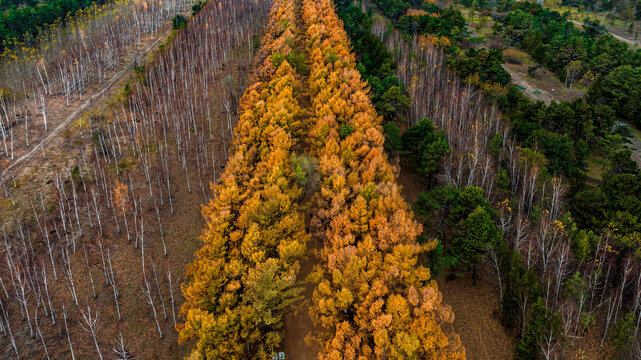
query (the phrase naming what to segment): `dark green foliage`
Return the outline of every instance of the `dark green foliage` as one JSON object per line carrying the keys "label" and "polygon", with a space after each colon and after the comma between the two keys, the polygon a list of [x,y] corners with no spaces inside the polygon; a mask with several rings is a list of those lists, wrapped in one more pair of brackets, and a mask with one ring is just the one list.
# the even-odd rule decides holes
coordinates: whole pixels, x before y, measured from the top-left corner
{"label": "dark green foliage", "polygon": [[272,54],[271,59],[272,63],[275,68],[279,68],[283,61],[287,61],[296,71],[299,74],[304,76],[309,74],[309,68],[306,61],[304,54],[299,54],[295,51],[290,51],[286,56],[280,52],[276,52]]}
{"label": "dark green foliage", "polygon": [[538,4],[519,2],[512,7],[511,12],[499,20],[497,27],[508,44],[518,46],[533,56],[537,61],[558,74],[561,80],[566,80],[568,63],[578,61],[581,71],[569,78],[570,82],[581,79],[584,75],[597,77],[589,93],[589,102],[607,105],[615,109],[617,115],[631,120],[641,127],[641,50],[630,50],[627,44],[616,39],[610,34],[600,36],[606,31],[598,21],[586,20],[583,31],[578,29],[564,15],[543,8]]}
{"label": "dark green foliage", "polygon": [[178,14],[172,19],[172,23],[173,29],[177,30],[183,28],[185,25],[186,27],[187,20],[182,14]]}
{"label": "dark green foliage", "polygon": [[197,3],[192,6],[192,10],[194,14],[198,13],[206,3],[208,1],[202,1]]}
{"label": "dark green foliage", "polygon": [[501,319],[503,324],[508,328],[512,328],[517,329],[519,336],[524,335],[520,333],[522,324],[527,320],[523,318],[520,306],[525,303],[526,297],[529,303],[534,298],[540,296],[541,292],[538,278],[533,269],[527,270],[521,261],[520,255],[517,251],[506,250],[500,255],[503,260],[503,271],[505,274],[505,292],[501,304]]}
{"label": "dark green foliage", "polygon": [[633,311],[626,314],[619,319],[615,325],[614,332],[612,336],[613,344],[619,358],[623,359],[627,358],[626,353],[633,345],[636,328],[637,319]]}
{"label": "dark green foliage", "polygon": [[631,120],[639,127],[641,127],[641,67],[633,67],[629,65],[625,65],[615,69],[605,76],[594,83],[589,92],[589,98],[593,101],[603,104],[607,104],[616,110],[617,115]]}
{"label": "dark green foliage", "polygon": [[426,265],[430,270],[433,277],[436,277],[447,272],[459,263],[459,258],[446,249],[441,240],[434,240],[438,242],[437,243],[436,247],[431,251],[427,253],[427,261]]}
{"label": "dark green foliage", "polygon": [[602,25],[598,19],[594,19],[586,18],[583,22],[583,29],[587,37],[593,38],[608,33],[604,25]]}
{"label": "dark green foliage", "polygon": [[495,49],[489,50],[483,48],[479,50],[472,48],[465,51],[465,57],[451,60],[448,63],[451,69],[457,72],[462,78],[466,78],[475,74],[479,75],[480,80],[485,81],[489,81],[506,85],[510,82],[511,78],[510,74],[501,66],[505,61],[500,50]]}
{"label": "dark green foliage", "polygon": [[384,116],[385,119],[389,121],[398,120],[405,123],[405,118],[404,114],[410,109],[411,99],[403,94],[402,89],[398,86],[394,85],[386,91],[375,105],[378,113]]}
{"label": "dark green foliage", "polygon": [[587,167],[587,160],[592,151],[598,148],[599,140],[611,132],[614,125],[614,112],[607,106],[593,103],[582,98],[577,99],[571,102],[552,103],[548,106],[541,102],[534,103],[526,98],[515,87],[511,86],[507,95],[498,99],[506,116],[510,121],[513,133],[522,146],[538,150],[543,153],[548,160],[548,171],[553,174],[564,174],[570,179],[572,187],[575,191],[583,189]]}
{"label": "dark green foliage", "polygon": [[399,154],[403,149],[403,144],[401,139],[400,130],[393,122],[387,122],[383,124],[383,129],[385,138],[384,147],[388,153],[395,154]]}
{"label": "dark green foliage", "polygon": [[397,66],[394,57],[379,38],[369,32],[372,22],[371,17],[363,12],[349,1],[341,0],[336,2],[338,14],[344,23],[345,29],[351,39],[354,50],[359,58],[357,68],[367,80],[370,87],[370,94],[377,111],[384,116],[386,121],[394,121],[400,123],[405,121],[404,113],[409,109],[411,99],[405,95],[405,90],[404,86],[395,75]]}
{"label": "dark green foliage", "polygon": [[379,8],[388,18],[396,20],[400,17],[410,8],[410,4],[408,1],[400,0],[375,0],[374,2]]}
{"label": "dark green foliage", "polygon": [[496,185],[498,190],[501,191],[506,194],[509,194],[511,189],[511,180],[507,171],[507,170],[503,169],[499,169],[497,172]]}
{"label": "dark green foliage", "polygon": [[446,139],[442,131],[436,131],[430,119],[423,118],[414,126],[406,131],[402,136],[403,149],[415,166],[416,172],[420,175],[428,177],[432,175],[437,170],[440,163],[443,158],[449,151],[449,147]]}
{"label": "dark green foliage", "polygon": [[[450,185],[433,188],[433,191],[420,193],[412,207],[416,214],[426,219],[427,227],[438,230],[435,235],[449,240],[441,242],[445,245],[447,259],[442,260],[451,265],[462,265],[464,269],[475,271],[479,262],[483,257],[488,246],[496,247],[500,245],[502,237],[501,233],[496,227],[492,219],[494,212],[491,208],[490,204],[483,194],[483,189],[476,187],[468,187],[461,190]],[[440,266],[445,265],[433,259],[429,261],[436,263]],[[437,249],[433,251],[444,251]]]}
{"label": "dark green foliage", "polygon": [[631,150],[617,151],[610,156],[606,169],[602,174],[603,181],[598,187],[579,192],[570,200],[570,209],[580,227],[598,232],[610,224],[617,229],[617,233],[621,238],[641,230],[641,222],[639,217],[641,213],[641,174],[638,166],[635,161],[631,159]]}
{"label": "dark green foliage", "polygon": [[479,206],[464,219],[459,222],[453,229],[452,244],[451,253],[456,255],[461,258],[461,262],[473,268],[477,266],[479,262],[484,256],[486,247],[497,244],[502,238],[502,234],[496,227],[491,217],[491,213]]}
{"label": "dark green foliage", "polygon": [[44,0],[40,1],[28,0],[1,0],[0,5],[0,53],[4,48],[4,42],[13,39],[21,40],[26,33],[31,34],[31,38],[35,37],[38,30],[57,21],[64,21],[67,14],[73,14],[80,10],[88,7],[95,3],[99,4],[103,4],[107,2],[106,0],[99,0],[95,1],[87,0]]}
{"label": "dark green foliage", "polygon": [[562,321],[559,314],[550,314],[546,308],[542,297],[538,297],[532,305],[527,326],[527,330],[520,342],[517,345],[515,349],[515,359],[522,360],[535,360],[539,359],[539,341],[542,341],[544,336],[548,337],[550,336],[557,337],[561,336]]}
{"label": "dark green foliage", "polygon": [[589,230],[580,230],[572,239],[572,251],[575,259],[578,263],[582,263],[590,259],[593,254],[599,240],[597,235],[593,231]]}
{"label": "dark green foliage", "polygon": [[503,148],[503,134],[499,132],[494,135],[490,140],[488,144],[488,147],[490,151],[494,156],[498,156],[498,155]]}
{"label": "dark green foliage", "polygon": [[395,23],[395,27],[407,34],[433,34],[439,36],[446,36],[452,40],[459,42],[468,36],[465,19],[459,10],[447,9],[442,9],[433,5],[425,10],[431,13],[438,15],[436,17],[429,14],[420,16],[403,16]]}
{"label": "dark green foliage", "polygon": [[130,95],[132,90],[131,85],[128,81],[123,88],[122,93],[121,92],[122,97],[126,100],[129,96]]}
{"label": "dark green foliage", "polygon": [[598,231],[607,225],[607,200],[606,196],[600,188],[594,188],[579,192],[570,200],[570,210],[579,224],[583,228],[594,229]]}
{"label": "dark green foliage", "polygon": [[339,129],[339,131],[338,131],[340,139],[343,140],[346,138],[353,132],[354,128],[351,124],[343,124]]}

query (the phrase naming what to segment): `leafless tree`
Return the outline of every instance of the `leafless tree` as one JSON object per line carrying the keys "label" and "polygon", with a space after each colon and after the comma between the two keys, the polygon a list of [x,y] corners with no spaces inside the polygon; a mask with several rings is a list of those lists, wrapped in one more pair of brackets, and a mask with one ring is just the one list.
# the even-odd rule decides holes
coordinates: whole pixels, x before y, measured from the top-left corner
{"label": "leafless tree", "polygon": [[132,353],[125,345],[124,340],[122,334],[119,334],[119,340],[116,346],[113,350],[113,351],[116,355],[116,357],[112,359],[115,360],[133,360],[138,359],[138,357],[134,357]]}
{"label": "leafless tree", "polygon": [[99,326],[99,314],[100,313],[96,312],[92,314],[91,308],[88,304],[86,312],[81,309],[80,311],[82,315],[84,321],[81,325],[85,331],[91,334],[92,338],[100,359],[102,360],[103,358],[97,339],[97,333]]}
{"label": "leafless tree", "polygon": [[77,307],[78,306],[78,302],[73,275],[73,272],[71,264],[71,260],[69,256],[69,253],[66,247],[61,245],[61,252],[63,260],[63,269],[65,273],[68,282],[67,286]]}
{"label": "leafless tree", "polygon": [[175,305],[174,294],[174,290],[172,280],[171,270],[167,269],[167,276],[169,284],[170,300],[171,298],[172,315],[173,319],[174,327],[177,325],[176,318]]}
{"label": "leafless tree", "polygon": [[63,312],[63,318],[65,329],[65,330],[70,351],[72,360],[75,360],[75,355],[72,344],[69,330],[67,320],[67,312],[64,303],[62,304]]}
{"label": "leafless tree", "polygon": [[98,297],[97,296],[95,289],[93,277],[91,270],[91,266],[90,265],[85,242],[83,241],[82,243],[83,251],[87,268],[88,273],[90,281],[93,297],[94,298]]}
{"label": "leafless tree", "polygon": [[141,286],[142,299],[146,303],[151,307],[153,313],[154,319],[156,323],[159,336],[162,340],[163,334],[159,322],[155,306],[155,299],[146,276],[143,272],[143,286]]}
{"label": "leafless tree", "polygon": [[6,310],[2,298],[0,298],[0,322],[2,322],[6,334],[18,360],[20,359],[18,348],[16,342],[11,326],[9,314]]}

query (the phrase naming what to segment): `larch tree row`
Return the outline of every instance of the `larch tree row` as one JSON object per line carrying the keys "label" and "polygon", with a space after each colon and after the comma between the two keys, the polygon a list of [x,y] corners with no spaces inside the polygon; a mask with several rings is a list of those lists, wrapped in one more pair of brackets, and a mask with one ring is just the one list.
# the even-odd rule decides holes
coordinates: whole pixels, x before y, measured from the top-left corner
{"label": "larch tree row", "polygon": [[254,77],[256,82],[247,89],[240,102],[240,118],[234,133],[234,144],[224,172],[212,189],[216,197],[202,210],[207,222],[202,238],[205,244],[197,253],[197,258],[187,269],[187,285],[182,288],[186,300],[181,309],[186,322],[178,327],[181,341],[197,336],[197,345],[193,352],[198,358],[267,359],[275,352],[282,339],[283,317],[300,297],[301,289],[296,280],[300,260],[305,254],[309,236],[306,232],[304,218],[298,207],[302,189],[296,183],[292,167],[293,149],[302,134],[301,78],[286,60],[278,64],[272,61],[274,53],[290,53],[300,33],[296,24],[294,2],[287,0],[273,2]]}
{"label": "larch tree row", "polygon": [[117,340],[116,351],[132,355],[127,348],[130,325],[135,322],[148,339],[156,334],[160,340],[143,344],[136,352],[146,356],[157,346],[166,346],[177,338],[170,330],[176,325],[182,298],[177,290],[183,267],[183,242],[176,247],[166,235],[174,231],[166,226],[190,203],[176,196],[193,192],[189,184],[204,178],[214,178],[227,150],[225,143],[232,125],[234,109],[229,105],[237,101],[235,82],[243,83],[243,69],[249,67],[254,35],[262,30],[268,8],[267,3],[250,0],[224,0],[206,5],[141,72],[125,96],[117,95],[99,120],[91,120],[92,133],[71,135],[80,144],[68,145],[79,155],[52,175],[52,184],[27,195],[19,179],[3,185],[3,203],[9,203],[23,217],[3,228],[0,258],[5,265],[0,270],[0,342],[18,358],[101,358],[112,352],[107,348]]}
{"label": "larch tree row", "polygon": [[314,293],[312,316],[323,329],[317,338],[324,344],[320,359],[465,359],[465,354],[457,335],[448,336],[440,326],[453,322],[454,315],[449,307],[441,303],[441,295],[428,269],[418,264],[418,255],[434,244],[421,247],[416,240],[422,228],[413,218],[413,214],[401,196],[392,166],[388,163],[383,148],[384,137],[381,130],[381,117],[377,115],[368,95],[366,82],[361,79],[348,39],[330,1],[306,1],[304,5],[304,18],[306,22],[308,56],[311,64],[310,87],[312,102],[312,152],[319,162],[321,188],[314,198],[317,211],[312,220],[312,231],[323,240],[324,246],[317,275],[320,281]]}
{"label": "larch tree row", "polygon": [[[182,309],[186,322],[179,326],[182,341],[196,336],[199,340],[193,353],[199,358],[262,358],[272,355],[282,339],[283,317],[300,295],[296,276],[308,239],[302,213],[297,204],[301,199],[301,189],[294,181],[291,158],[295,144],[306,147],[318,164],[320,186],[313,198],[311,232],[323,242],[319,263],[311,277],[319,282],[314,293],[311,315],[320,330],[311,336],[322,345],[319,359],[465,359],[465,354],[457,335],[447,333],[440,327],[453,321],[452,309],[441,303],[441,295],[428,269],[418,264],[418,255],[434,245],[420,246],[416,239],[422,230],[398,191],[394,171],[384,154],[381,121],[368,97],[367,85],[356,70],[348,39],[330,1],[322,2],[281,0],[274,3],[254,74],[255,83],[245,93],[240,103],[241,118],[234,133],[234,145],[224,173],[212,189],[216,196],[202,211],[208,222],[201,238],[206,243],[189,269],[183,292],[187,300]],[[301,77],[287,61],[277,61],[285,55],[290,55],[300,48],[302,40],[305,48],[309,73],[300,70]],[[309,111],[300,107],[306,94],[312,99]],[[309,126],[308,143],[301,139]]]}

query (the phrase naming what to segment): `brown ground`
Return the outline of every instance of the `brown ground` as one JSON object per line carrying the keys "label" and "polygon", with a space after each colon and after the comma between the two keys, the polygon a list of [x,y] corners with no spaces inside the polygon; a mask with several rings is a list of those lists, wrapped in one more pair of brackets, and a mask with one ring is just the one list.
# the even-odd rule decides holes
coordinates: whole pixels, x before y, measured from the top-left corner
{"label": "brown ground", "polygon": [[[187,190],[185,172],[176,161],[175,146],[169,145],[172,194],[174,214],[170,214],[166,190],[164,196],[165,205],[160,209],[168,255],[164,257],[153,206],[144,197],[150,195],[145,180],[136,164],[116,175],[112,165],[106,166],[107,177],[127,183],[129,173],[133,179],[133,193],[143,196],[147,243],[145,254],[150,254],[155,264],[167,313],[166,319],[156,292],[156,307],[164,337],[159,339],[151,309],[141,298],[141,251],[134,247],[133,240],[128,243],[125,232],[117,233],[110,210],[102,209],[104,232],[102,245],[110,250],[119,297],[122,320],[118,321],[111,286],[105,286],[98,243],[97,225],[92,229],[84,229],[85,233],[76,239],[78,246],[85,240],[89,255],[90,271],[94,281],[97,297],[93,298],[87,268],[82,250],[70,255],[80,308],[74,305],[62,271],[62,266],[58,263],[58,281],[51,283],[52,300],[59,319],[57,327],[41,317],[42,328],[51,359],[64,359],[69,357],[66,335],[60,323],[62,303],[68,308],[71,339],[77,359],[98,359],[91,337],[79,325],[81,317],[79,310],[90,304],[93,311],[100,311],[98,339],[103,356],[107,359],[115,355],[112,351],[121,332],[128,347],[140,359],[179,359],[187,356],[194,343],[178,345],[173,321],[166,270],[172,271],[176,316],[183,301],[179,286],[184,281],[186,265],[192,261],[195,253],[202,245],[198,237],[204,224],[199,205],[205,201],[198,186],[198,173],[190,169],[191,192]],[[88,119],[94,116],[108,116],[112,99],[98,100],[118,92],[133,70],[125,65],[109,88],[97,89],[99,98],[84,109],[80,102],[59,113],[48,112],[50,134],[54,124],[62,124],[58,135],[45,142],[43,155],[41,150],[12,170],[17,172],[16,185],[10,188],[15,204],[0,194],[0,224],[15,218],[29,219],[32,210],[28,199],[42,190],[47,208],[55,191],[51,181],[60,170],[82,165],[81,151],[91,154],[93,143],[90,127],[75,127],[77,118]],[[44,358],[41,340],[30,338],[26,324],[15,315],[12,322],[22,359]],[[244,82],[241,75],[247,71],[240,62],[230,61],[222,77],[229,73],[236,81],[233,85],[239,92]],[[5,337],[0,337],[0,358],[13,358],[14,354]],[[31,229],[36,251],[43,251],[43,243],[37,230]],[[222,146],[215,146],[217,156],[216,163],[223,164],[225,160]],[[164,39],[165,32],[145,48],[152,50],[157,49],[157,42]],[[76,119],[59,121],[58,117],[65,117],[74,110],[78,111]],[[134,238],[133,215],[129,213],[129,229]],[[227,114],[212,113],[216,118],[225,119]],[[16,315],[17,305],[8,310]],[[148,259],[146,265],[151,275],[151,264]],[[82,215],[88,211],[84,207],[79,210]],[[152,277],[152,291],[157,291]],[[87,161],[91,168],[91,158],[88,154]],[[84,198],[83,191],[79,190],[79,197]],[[220,109],[219,105],[214,103],[213,109]],[[100,126],[100,120],[91,126]],[[122,227],[122,215],[118,214]],[[214,178],[207,173],[206,179]]]}
{"label": "brown ground", "polygon": [[[28,122],[28,134],[23,117],[14,128],[14,160],[7,159],[4,153],[0,154],[0,172],[0,180],[12,173],[14,174],[34,157],[42,156],[43,154],[52,155],[51,150],[66,142],[69,126],[81,118],[83,114],[100,105],[100,103],[121,90],[126,82],[132,78],[134,67],[157,49],[159,44],[168,37],[172,29],[169,25],[154,35],[147,34],[126,49],[122,59],[123,63],[121,68],[108,72],[106,76],[107,80],[100,84],[94,83],[86,85],[86,91],[79,99],[71,100],[67,103],[65,95],[45,96],[47,120],[47,131],[45,131],[42,112],[30,116]],[[33,99],[31,107],[40,110],[40,99]],[[27,146],[27,137],[30,141]]]}
{"label": "brown ground", "polygon": [[[296,360],[316,360],[320,349],[317,344],[306,342],[305,337],[316,329],[309,314],[313,291],[317,285],[313,283],[307,283],[303,295],[305,299],[297,308],[294,313],[288,314],[285,318],[285,329],[284,350],[287,359]],[[317,238],[313,237],[308,244],[308,249],[310,249],[310,255],[301,265],[301,270],[299,274],[299,279],[304,280],[306,276],[310,273],[317,260],[314,252],[322,248],[322,243]]]}
{"label": "brown ground", "polygon": [[462,343],[466,347],[467,360],[507,360],[513,358],[513,345],[512,338],[508,335],[498,319],[499,302],[498,297],[498,290],[492,277],[484,271],[480,271],[477,286],[473,285],[472,280],[466,277],[447,280],[445,276],[437,279],[439,288],[443,295],[443,302],[452,306],[455,316],[453,326],[454,330],[461,338]]}

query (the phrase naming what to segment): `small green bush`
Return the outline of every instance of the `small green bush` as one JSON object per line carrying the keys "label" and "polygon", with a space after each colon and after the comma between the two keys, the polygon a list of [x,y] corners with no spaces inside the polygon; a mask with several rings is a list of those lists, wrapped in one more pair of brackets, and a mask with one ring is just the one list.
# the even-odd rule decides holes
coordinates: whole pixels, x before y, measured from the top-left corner
{"label": "small green bush", "polygon": [[186,25],[187,21],[187,19],[181,14],[177,14],[172,20],[173,29],[178,30],[176,29],[181,29]]}

